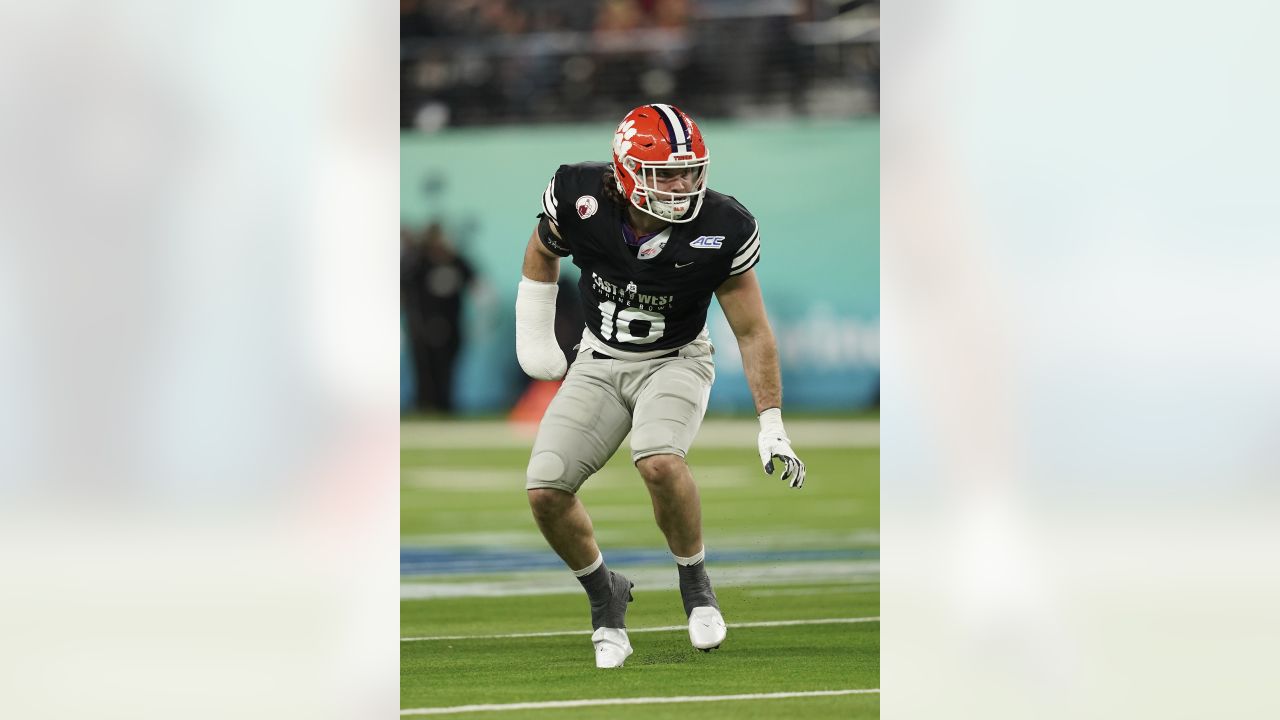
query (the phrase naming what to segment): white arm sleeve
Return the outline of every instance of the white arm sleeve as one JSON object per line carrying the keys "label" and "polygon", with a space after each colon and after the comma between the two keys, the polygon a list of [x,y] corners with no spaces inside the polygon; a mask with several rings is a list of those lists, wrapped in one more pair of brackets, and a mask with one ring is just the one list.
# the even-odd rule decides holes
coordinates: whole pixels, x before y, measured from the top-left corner
{"label": "white arm sleeve", "polygon": [[522,276],[518,289],[516,304],[516,347],[519,364],[525,373],[534,379],[547,380],[557,380],[564,376],[567,369],[567,362],[556,340],[554,329],[555,305],[558,288],[556,283],[538,282]]}

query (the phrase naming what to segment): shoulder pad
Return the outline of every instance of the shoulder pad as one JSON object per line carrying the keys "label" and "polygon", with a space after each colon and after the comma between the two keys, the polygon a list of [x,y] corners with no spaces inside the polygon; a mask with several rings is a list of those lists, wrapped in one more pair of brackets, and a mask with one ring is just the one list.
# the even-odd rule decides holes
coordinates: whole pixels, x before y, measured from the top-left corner
{"label": "shoulder pad", "polygon": [[707,206],[703,211],[710,210],[709,219],[733,234],[727,240],[726,245],[733,253],[729,275],[742,274],[759,263],[760,251],[759,229],[755,218],[736,198],[708,189],[706,199]]}
{"label": "shoulder pad", "polygon": [[558,214],[562,207],[573,208],[578,198],[587,195],[595,197],[602,193],[602,180],[607,163],[585,162],[581,163],[561,165],[556,171],[543,194],[543,212],[550,220],[558,225],[564,220],[575,219],[571,213],[562,217]]}

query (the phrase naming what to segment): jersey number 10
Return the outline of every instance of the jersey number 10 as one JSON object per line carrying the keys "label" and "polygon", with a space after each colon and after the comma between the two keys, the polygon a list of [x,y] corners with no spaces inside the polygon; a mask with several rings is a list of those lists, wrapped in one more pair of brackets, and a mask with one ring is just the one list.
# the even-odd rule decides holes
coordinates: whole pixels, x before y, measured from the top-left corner
{"label": "jersey number 10", "polygon": [[640,345],[650,344],[656,341],[663,335],[665,328],[665,317],[659,313],[628,307],[618,309],[617,304],[611,301],[606,301],[599,304],[602,321],[600,333],[604,339],[616,342]]}

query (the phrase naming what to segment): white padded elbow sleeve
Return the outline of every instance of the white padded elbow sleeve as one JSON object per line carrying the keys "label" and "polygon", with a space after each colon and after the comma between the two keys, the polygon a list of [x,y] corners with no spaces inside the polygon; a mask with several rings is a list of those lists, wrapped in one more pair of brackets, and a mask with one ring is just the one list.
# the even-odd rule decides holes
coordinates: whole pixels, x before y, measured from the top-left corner
{"label": "white padded elbow sleeve", "polygon": [[543,380],[557,380],[564,376],[567,369],[567,362],[556,340],[554,329],[555,305],[558,288],[555,283],[538,282],[522,276],[518,289],[516,304],[516,348],[518,361],[523,371],[532,378]]}

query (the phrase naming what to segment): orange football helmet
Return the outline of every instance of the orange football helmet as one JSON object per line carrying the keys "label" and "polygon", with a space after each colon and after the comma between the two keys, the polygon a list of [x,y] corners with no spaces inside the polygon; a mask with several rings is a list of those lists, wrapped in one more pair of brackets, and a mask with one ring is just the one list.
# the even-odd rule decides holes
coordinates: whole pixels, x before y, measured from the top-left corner
{"label": "orange football helmet", "polygon": [[667,222],[682,223],[692,221],[697,215],[705,195],[709,161],[709,155],[700,131],[692,119],[677,107],[664,104],[653,104],[635,108],[627,114],[616,130],[613,142],[614,173],[618,188],[624,198],[639,210]]}

